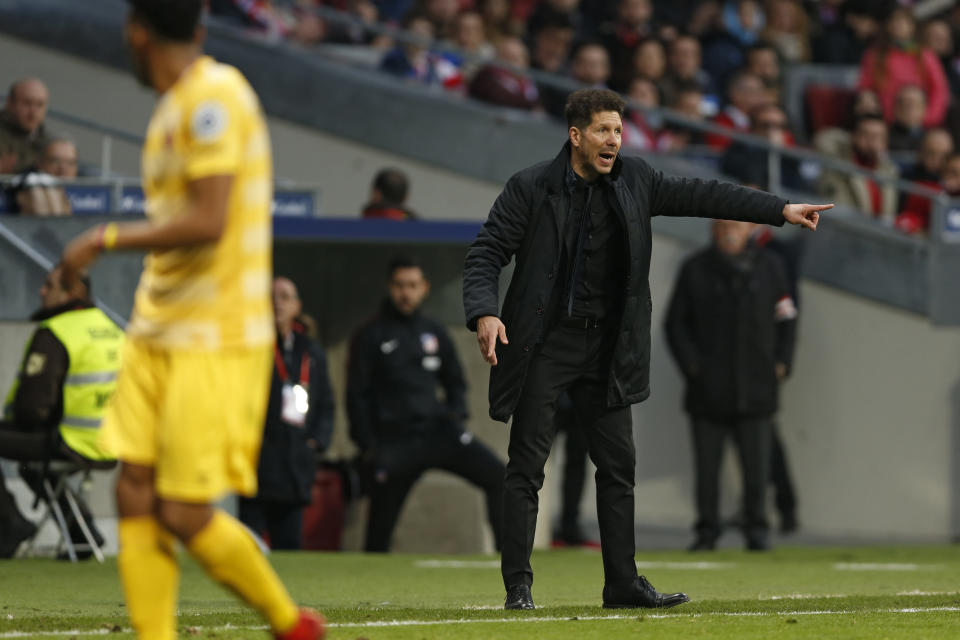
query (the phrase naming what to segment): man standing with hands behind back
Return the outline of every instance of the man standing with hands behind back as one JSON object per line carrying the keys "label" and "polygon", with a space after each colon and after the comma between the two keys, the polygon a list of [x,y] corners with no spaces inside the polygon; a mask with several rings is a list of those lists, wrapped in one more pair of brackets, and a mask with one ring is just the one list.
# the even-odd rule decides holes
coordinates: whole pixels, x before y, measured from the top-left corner
{"label": "man standing with hands behind back", "polygon": [[[815,229],[821,212],[833,205],[789,204],[773,195],[718,182],[664,176],[637,157],[619,157],[624,101],[612,91],[589,89],[572,93],[565,108],[569,139],[556,158],[521,171],[510,178],[465,258],[464,305],[468,328],[477,331],[480,349],[491,369],[490,417],[505,422],[512,417],[504,498],[502,567],[507,609],[533,609],[531,555],[544,466],[555,432],[554,418],[558,394],[567,390],[587,433],[591,457],[596,465],[597,503],[605,578],[603,605],[609,608],[672,607],[690,600],[684,593],[661,594],[635,569],[634,506],[635,457],[630,405],[648,398],[651,300],[648,280],[652,242],[652,215],[726,217],[780,226],[785,221]],[[498,286],[501,269],[515,256],[516,266],[502,311],[499,306]]]}

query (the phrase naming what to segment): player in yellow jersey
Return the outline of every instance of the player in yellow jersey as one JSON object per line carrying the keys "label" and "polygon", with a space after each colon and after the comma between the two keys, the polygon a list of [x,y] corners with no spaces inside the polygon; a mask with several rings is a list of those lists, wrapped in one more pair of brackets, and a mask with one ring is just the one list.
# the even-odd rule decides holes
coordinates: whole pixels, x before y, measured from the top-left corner
{"label": "player in yellow jersey", "polygon": [[211,505],[228,490],[249,496],[256,492],[256,467],[270,382],[273,329],[271,302],[271,154],[266,125],[256,96],[239,71],[202,55],[202,0],[132,0],[125,33],[139,79],[160,95],[149,125],[141,163],[149,222],[101,225],[80,236],[66,248],[62,260],[66,273],[79,275],[103,250],[144,248],[149,252],[138,288],[114,398],[104,419],[101,442],[122,461],[116,487],[120,544],[118,563],[131,622],[141,640],[176,638],[176,608],[179,573],[175,543],[177,539],[209,574],[265,616],[277,638],[313,640],[324,636],[324,623],[318,613],[298,609],[247,531],[236,520]]}

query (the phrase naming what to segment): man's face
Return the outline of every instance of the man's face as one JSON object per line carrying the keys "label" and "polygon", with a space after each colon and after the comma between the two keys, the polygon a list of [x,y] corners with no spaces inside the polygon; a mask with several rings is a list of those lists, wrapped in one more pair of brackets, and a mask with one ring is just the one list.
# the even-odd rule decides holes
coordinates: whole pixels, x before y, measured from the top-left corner
{"label": "man's face", "polygon": [[43,309],[51,309],[64,304],[74,298],[74,294],[64,287],[62,281],[60,268],[55,268],[47,274],[46,278],[39,291]]}
{"label": "man's face", "polygon": [[430,287],[420,267],[400,267],[393,272],[388,283],[389,296],[395,308],[403,315],[410,315],[419,309],[429,291]]}
{"label": "man's face", "polygon": [[747,68],[749,72],[765,80],[777,80],[780,73],[778,60],[775,51],[768,49],[759,49],[749,53]]}
{"label": "man's face", "polygon": [[32,134],[42,125],[46,115],[49,96],[46,87],[39,80],[28,80],[20,83],[8,98],[7,107],[17,124],[25,131]]}
{"label": "man's face", "polygon": [[948,160],[944,168],[942,179],[942,184],[945,190],[949,195],[954,196],[960,195],[960,156],[954,156]]}
{"label": "man's face", "polygon": [[932,130],[925,135],[919,153],[919,160],[921,165],[928,171],[936,175],[942,172],[946,160],[953,153],[954,147],[953,141],[951,136],[946,130]]}
{"label": "man's face", "polygon": [[517,38],[504,38],[497,44],[497,58],[501,61],[511,65],[520,69],[527,69],[529,65],[529,61],[526,48],[522,41]]}
{"label": "man's face", "polygon": [[753,125],[754,131],[756,134],[764,137],[772,143],[778,146],[782,146],[786,144],[787,120],[785,113],[777,107],[768,107],[758,112]]}
{"label": "man's face", "polygon": [[441,23],[448,23],[456,17],[459,11],[459,3],[455,0],[428,0],[426,7],[426,13],[434,20]]}
{"label": "man's face", "polygon": [[869,163],[875,163],[886,154],[888,137],[886,125],[881,121],[872,119],[860,122],[855,131],[852,142],[854,150],[861,159]]}
{"label": "man's face", "polygon": [[461,48],[472,51],[481,46],[485,40],[485,35],[483,21],[479,14],[472,12],[467,12],[460,15],[457,22],[456,41]]}
{"label": "man's face", "polygon": [[698,91],[687,90],[679,94],[674,101],[673,108],[687,117],[696,120],[703,120],[703,115],[701,109],[703,95]]}
{"label": "man's face", "polygon": [[701,64],[701,50],[699,42],[695,39],[690,37],[680,37],[675,41],[670,50],[669,61],[670,67],[675,75],[681,78],[692,78],[700,68]]}
{"label": "man's face", "polygon": [[631,82],[628,93],[628,98],[633,101],[643,106],[651,108],[655,108],[659,106],[659,97],[655,86],[651,81],[641,77],[637,77]]}
{"label": "man's face", "polygon": [[900,90],[896,96],[894,112],[895,120],[902,125],[910,129],[918,128],[922,126],[926,109],[926,96],[920,88],[909,86]]}
{"label": "man's face", "polygon": [[572,74],[575,79],[588,85],[604,85],[608,79],[610,73],[608,53],[601,45],[589,45],[582,48],[577,54],[572,67]]}
{"label": "man's face", "polygon": [[666,65],[666,60],[663,46],[656,40],[648,40],[638,47],[634,55],[634,69],[636,73],[645,77],[653,79],[658,79],[663,75]]}
{"label": "man's face", "polygon": [[274,314],[275,321],[278,326],[289,326],[301,312],[302,307],[297,290],[293,282],[286,278],[278,278],[274,280],[272,291]]}
{"label": "man's face", "polygon": [[714,243],[718,250],[727,255],[737,255],[743,252],[747,245],[753,226],[753,224],[748,222],[725,220],[716,220],[713,225],[712,232]]}
{"label": "man's face", "polygon": [[41,159],[38,163],[38,169],[43,172],[61,178],[71,179],[77,177],[77,152],[73,143],[61,140],[48,144]]}
{"label": "man's face", "polygon": [[730,96],[731,101],[734,106],[745,113],[750,113],[764,101],[764,95],[763,86],[759,78],[753,75],[749,75],[739,79],[733,89]]}
{"label": "man's face", "polygon": [[622,123],[620,114],[615,111],[604,111],[593,114],[591,123],[583,130],[572,126],[569,131],[573,155],[572,162],[579,175],[589,181],[601,175],[610,174],[621,145]]}
{"label": "man's face", "polygon": [[432,23],[428,20],[424,18],[419,18],[412,21],[408,28],[412,35],[420,37],[420,42],[414,43],[412,42],[404,45],[409,55],[412,57],[416,56],[426,51],[429,43],[434,38],[434,29]]}
{"label": "man's face", "polygon": [[619,7],[619,14],[622,21],[626,24],[636,27],[644,24],[648,22],[652,15],[652,8],[650,0],[621,0]]}
{"label": "man's face", "polygon": [[935,20],[925,25],[923,33],[923,44],[931,49],[940,57],[946,57],[951,55],[953,51],[953,39],[950,27],[945,21],[939,20]]}

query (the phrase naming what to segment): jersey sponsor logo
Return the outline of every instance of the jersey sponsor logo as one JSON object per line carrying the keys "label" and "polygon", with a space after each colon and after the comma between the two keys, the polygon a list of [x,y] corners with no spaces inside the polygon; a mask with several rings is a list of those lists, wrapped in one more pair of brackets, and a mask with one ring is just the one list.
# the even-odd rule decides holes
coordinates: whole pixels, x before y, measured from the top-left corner
{"label": "jersey sponsor logo", "polygon": [[793,320],[798,316],[798,311],[794,302],[790,296],[784,296],[776,303],[774,317],[777,322]]}
{"label": "jersey sponsor logo", "polygon": [[383,354],[388,355],[397,349],[399,345],[399,341],[397,339],[393,339],[384,342],[380,344],[380,349]]}
{"label": "jersey sponsor logo", "polygon": [[434,354],[438,352],[439,348],[439,342],[437,337],[435,334],[427,332],[420,335],[421,344],[424,352],[428,354]]}
{"label": "jersey sponsor logo", "polygon": [[226,128],[228,117],[227,111],[219,101],[208,101],[199,105],[195,110],[191,118],[191,129],[193,137],[202,142],[212,142],[218,139]]}
{"label": "jersey sponsor logo", "polygon": [[43,372],[46,363],[47,357],[45,354],[35,352],[28,355],[24,370],[26,376],[36,376]]}

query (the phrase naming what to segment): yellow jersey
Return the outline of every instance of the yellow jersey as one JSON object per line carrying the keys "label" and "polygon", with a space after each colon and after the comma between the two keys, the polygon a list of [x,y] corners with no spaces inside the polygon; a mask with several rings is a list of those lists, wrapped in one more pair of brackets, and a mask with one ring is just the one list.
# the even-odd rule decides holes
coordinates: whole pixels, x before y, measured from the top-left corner
{"label": "yellow jersey", "polygon": [[150,252],[145,260],[127,333],[131,336],[167,348],[214,349],[261,346],[275,340],[270,293],[272,262],[272,167],[270,143],[264,117],[257,96],[239,71],[205,56],[197,59],[159,100],[151,118],[142,155],[142,178],[148,219],[159,224],[188,213],[188,186],[191,181],[217,175],[233,175],[224,230],[218,242]]}

